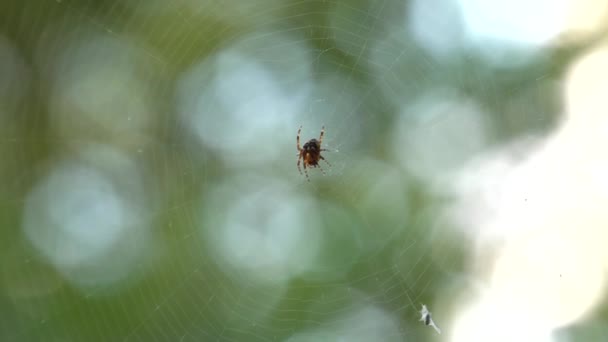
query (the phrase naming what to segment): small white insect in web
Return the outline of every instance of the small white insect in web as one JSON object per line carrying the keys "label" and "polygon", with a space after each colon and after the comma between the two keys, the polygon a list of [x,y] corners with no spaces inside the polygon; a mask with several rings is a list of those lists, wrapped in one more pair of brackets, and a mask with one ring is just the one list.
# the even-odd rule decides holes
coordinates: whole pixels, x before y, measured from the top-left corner
{"label": "small white insect in web", "polygon": [[423,321],[425,325],[430,326],[432,326],[438,334],[441,334],[441,331],[434,322],[431,317],[431,313],[426,306],[426,305],[422,304],[422,308],[420,311],[421,316],[420,321]]}

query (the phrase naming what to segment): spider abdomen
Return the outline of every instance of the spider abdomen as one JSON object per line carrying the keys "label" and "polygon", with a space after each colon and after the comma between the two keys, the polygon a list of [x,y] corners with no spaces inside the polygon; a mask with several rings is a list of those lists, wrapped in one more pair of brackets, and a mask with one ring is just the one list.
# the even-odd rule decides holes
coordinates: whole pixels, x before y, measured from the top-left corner
{"label": "spider abdomen", "polygon": [[310,153],[306,153],[305,157],[304,158],[307,165],[312,166],[317,166],[318,164],[319,158],[317,155]]}

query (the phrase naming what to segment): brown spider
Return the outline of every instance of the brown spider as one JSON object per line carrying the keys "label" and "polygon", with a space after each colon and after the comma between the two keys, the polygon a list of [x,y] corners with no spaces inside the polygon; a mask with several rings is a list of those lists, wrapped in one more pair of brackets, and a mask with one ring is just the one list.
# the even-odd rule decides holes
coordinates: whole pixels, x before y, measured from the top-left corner
{"label": "brown spider", "polygon": [[302,173],[300,166],[300,161],[304,161],[302,163],[304,167],[304,172],[308,181],[310,181],[308,175],[307,170],[307,166],[312,168],[316,167],[320,168],[323,174],[325,174],[324,170],[320,167],[319,160],[324,160],[327,164],[331,166],[331,165],[321,154],[322,151],[327,151],[327,149],[322,149],[321,146],[324,135],[325,129],[323,125],[320,134],[319,140],[311,139],[304,144],[303,149],[300,145],[300,135],[302,126],[300,126],[297,136],[297,148],[299,152],[298,155],[297,167],[301,175]]}

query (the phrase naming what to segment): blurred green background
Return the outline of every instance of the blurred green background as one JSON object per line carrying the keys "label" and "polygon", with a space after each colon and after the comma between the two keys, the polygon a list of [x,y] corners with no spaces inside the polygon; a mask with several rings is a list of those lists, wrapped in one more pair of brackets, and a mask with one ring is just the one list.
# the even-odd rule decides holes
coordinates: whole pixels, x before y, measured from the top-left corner
{"label": "blurred green background", "polygon": [[[455,331],[458,306],[478,285],[478,244],[449,209],[459,196],[453,186],[467,163],[501,147],[550,136],[564,117],[563,78],[572,62],[604,40],[603,20],[582,31],[565,21],[555,24],[551,17],[560,6],[537,0],[533,5],[496,1],[474,8],[476,2],[372,0],[336,1],[279,0],[77,1],[4,1],[0,7],[0,341],[465,341]],[[297,170],[296,132],[302,124],[302,144],[326,127],[324,176],[319,169],[309,169],[310,183]],[[605,308],[593,320],[555,331],[555,341],[599,341],[607,338]],[[442,335],[419,321],[421,304],[427,304]]]}

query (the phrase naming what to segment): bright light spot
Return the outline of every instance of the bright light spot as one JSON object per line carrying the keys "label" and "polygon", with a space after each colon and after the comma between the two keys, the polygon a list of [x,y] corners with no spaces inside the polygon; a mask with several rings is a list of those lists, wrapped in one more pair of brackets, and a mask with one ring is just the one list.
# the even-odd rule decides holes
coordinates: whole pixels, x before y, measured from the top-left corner
{"label": "bright light spot", "polygon": [[569,122],[567,128],[581,130],[577,134],[582,134],[584,130],[592,129],[597,130],[597,135],[593,138],[601,138],[603,143],[607,142],[606,133],[608,133],[608,117],[605,112],[608,107],[608,100],[605,89],[608,89],[608,47],[602,47],[584,56],[573,65],[569,71],[566,81],[565,88]]}
{"label": "bright light spot", "polygon": [[[185,124],[193,130],[203,143],[221,153],[220,156],[232,163],[265,163],[278,157],[280,151],[286,146],[290,146],[294,138],[295,117],[302,110],[310,91],[310,83],[308,71],[309,59],[305,50],[300,45],[290,46],[294,43],[272,34],[273,39],[248,39],[261,45],[257,47],[246,40],[222,51],[212,58],[197,65],[183,76],[178,89],[179,109]],[[278,55],[286,65],[299,65],[297,70],[285,68],[280,64],[267,62],[277,60]],[[275,55],[266,50],[278,49]],[[261,56],[259,51],[266,51]]]}
{"label": "bright light spot", "polygon": [[[545,207],[554,196],[551,192],[539,191],[540,185],[535,177],[542,177],[542,170],[527,166],[525,156],[534,149],[538,150],[544,146],[541,142],[533,139],[523,139],[511,145],[496,151],[479,156],[462,168],[450,187],[459,199],[450,211],[451,218],[472,238],[488,243],[493,242],[501,243],[504,239],[525,233],[533,224],[544,221],[545,210],[538,210]],[[523,216],[529,224],[522,225],[520,220]]]}
{"label": "bright light spot", "polygon": [[513,306],[532,313],[534,317],[542,318],[550,328],[557,328],[568,324],[578,319],[600,300],[604,281],[602,258],[594,249],[585,247],[585,241],[575,235],[567,236],[563,231],[563,227],[556,226],[535,234],[533,233],[509,242],[500,255],[494,266],[491,284],[492,291],[502,297]]}
{"label": "bright light spot", "polygon": [[[463,193],[457,208],[461,216],[469,218],[468,225],[474,226],[479,249],[474,252],[475,263],[490,265],[489,269],[483,269],[481,277],[490,279],[489,286],[474,314],[465,314],[457,319],[455,341],[517,340],[544,341],[555,329],[575,323],[591,312],[602,300],[608,256],[606,250],[608,215],[606,211],[606,172],[608,164],[605,160],[608,128],[608,102],[605,98],[605,91],[608,87],[608,49],[602,48],[586,55],[574,64],[566,80],[567,119],[555,133],[517,158],[513,157],[512,150],[502,151],[491,157],[463,170],[467,192]],[[495,335],[495,330],[504,325],[503,321],[509,323],[507,331],[501,331],[504,335]],[[511,335],[515,333],[525,333],[524,337]],[[480,184],[475,187],[473,178]],[[489,254],[494,259],[486,260]]]}
{"label": "bright light spot", "polygon": [[454,52],[471,47],[490,63],[500,67],[516,67],[529,62],[540,55],[542,48],[558,43],[562,40],[583,39],[599,31],[604,26],[608,5],[607,0],[535,0],[531,1],[519,0],[515,1],[501,0],[455,0],[425,1],[413,1],[408,10],[410,31],[418,44],[435,57],[439,59],[454,58]]}
{"label": "bright light spot", "polygon": [[[47,221],[56,227],[57,232],[48,236],[49,240],[44,239],[44,234],[36,230],[43,227],[26,225],[29,235],[33,242],[52,258],[59,265],[71,266],[82,262],[90,258],[94,258],[108,251],[117,239],[124,228],[123,224],[125,217],[123,205],[114,190],[111,183],[96,171],[72,166],[68,167],[64,166],[52,174],[41,187],[36,189],[28,204],[42,210],[42,217],[35,220]],[[51,201],[52,196],[57,196],[60,200]],[[62,248],[54,248],[62,245]]]}
{"label": "bright light spot", "polygon": [[483,150],[488,140],[483,119],[484,114],[473,101],[459,96],[453,92],[444,92],[428,93],[413,104],[404,109],[393,133],[393,153],[400,162],[402,166],[421,178],[433,181],[449,175],[460,167],[468,160]]}
{"label": "bright light spot", "polygon": [[[141,234],[141,221],[136,215],[142,210],[137,205],[137,189],[127,186],[121,187],[107,174],[100,169],[92,166],[83,159],[77,159],[57,165],[51,170],[50,174],[31,191],[26,201],[24,217],[24,231],[31,244],[60,271],[76,285],[84,287],[91,286],[95,288],[111,284],[126,277],[136,257],[140,255],[146,239]],[[129,173],[128,169],[119,170],[121,175],[127,177],[120,181],[133,185],[137,175]],[[88,150],[84,153],[90,157],[94,154],[101,160],[109,156],[102,151]],[[105,165],[112,165],[110,160]]]}
{"label": "bright light spot", "polygon": [[409,28],[415,40],[429,52],[437,58],[449,59],[454,57],[453,53],[458,50],[462,49],[464,44],[464,34],[459,9],[453,0],[442,0],[436,1],[414,0],[408,8],[409,20],[408,19]]}
{"label": "bright light spot", "polygon": [[551,329],[546,323],[544,317],[535,315],[533,311],[529,311],[529,306],[518,306],[502,298],[484,297],[483,299],[461,311],[454,322],[450,342],[484,342],[488,341],[503,342],[511,342],[515,341],[526,342],[552,342]]}
{"label": "bright light spot", "polygon": [[277,182],[268,182],[265,178],[247,177],[220,186],[209,194],[203,218],[208,229],[203,232],[203,237],[215,255],[215,260],[222,266],[228,266],[227,274],[233,272],[239,276],[254,280],[260,283],[281,283],[313,267],[320,245],[321,236],[319,214],[315,204],[312,200],[297,194],[288,185]]}
{"label": "bright light spot", "polygon": [[574,1],[570,0],[518,0],[514,1],[504,0],[456,0],[460,5],[468,41],[489,63],[501,67],[517,67],[530,62],[530,60],[538,57],[542,47],[548,46],[552,41],[566,30],[569,13],[572,9]]}
{"label": "bright light spot", "polygon": [[569,28],[568,33],[577,37],[583,38],[606,28],[606,16],[608,13],[608,0],[578,0],[576,1],[572,1],[572,8],[569,14],[568,27]]}
{"label": "bright light spot", "polygon": [[523,46],[542,46],[562,32],[565,27],[566,19],[571,8],[572,0],[457,0],[461,7],[469,36],[474,40],[491,40]]}
{"label": "bright light spot", "polygon": [[[573,217],[569,219],[570,224],[575,225],[580,238],[585,238],[587,246],[602,252],[604,264],[608,267],[608,251],[602,245],[600,241],[608,241],[608,232],[603,228],[608,222],[608,215],[605,210],[605,202],[608,195],[608,164],[604,157],[608,140],[608,100],[605,94],[608,84],[608,47],[602,46],[583,57],[574,64],[567,77],[565,90],[568,112],[568,117],[563,130],[557,137],[560,149],[553,151],[551,157],[555,159],[559,158],[560,150],[567,152],[562,158],[568,157],[567,166],[564,170],[571,179],[569,190],[573,194],[572,201],[576,198],[578,212],[585,214],[583,223],[579,217]],[[580,223],[576,224],[577,219]]]}

